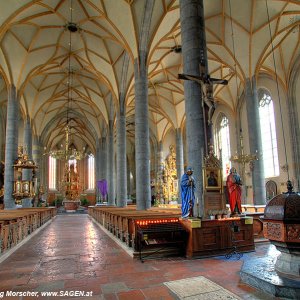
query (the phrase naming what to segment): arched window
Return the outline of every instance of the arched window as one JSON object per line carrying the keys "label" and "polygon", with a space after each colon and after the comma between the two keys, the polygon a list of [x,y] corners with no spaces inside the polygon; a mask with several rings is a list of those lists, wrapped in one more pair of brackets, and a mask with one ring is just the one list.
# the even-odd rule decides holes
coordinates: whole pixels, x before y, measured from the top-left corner
{"label": "arched window", "polygon": [[278,176],[279,174],[278,149],[277,146],[276,129],[275,122],[274,107],[272,99],[269,93],[260,89],[259,94],[259,107],[260,123],[262,143],[265,177],[271,177]]}
{"label": "arched window", "polygon": [[94,189],[95,187],[95,162],[94,155],[92,154],[90,154],[88,158],[88,189]]}
{"label": "arched window", "polygon": [[49,189],[56,189],[56,159],[51,156],[49,156]]}
{"label": "arched window", "polygon": [[230,145],[229,124],[228,119],[224,114],[220,114],[218,118],[217,124],[216,141],[217,151],[221,151],[222,158],[223,174],[223,178],[227,177],[229,175],[229,171],[231,167],[230,157],[231,157]]}

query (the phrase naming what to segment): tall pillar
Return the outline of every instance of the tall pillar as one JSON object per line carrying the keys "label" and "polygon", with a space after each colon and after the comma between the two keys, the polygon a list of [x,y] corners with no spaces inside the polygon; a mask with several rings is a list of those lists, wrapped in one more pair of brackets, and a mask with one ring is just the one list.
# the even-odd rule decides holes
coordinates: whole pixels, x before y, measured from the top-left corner
{"label": "tall pillar", "polygon": [[182,132],[181,128],[177,128],[176,131],[176,164],[178,183],[178,199],[180,204],[181,202],[181,195],[180,188],[181,178],[184,173],[184,167],[183,148],[183,143]]}
{"label": "tall pillar", "polygon": [[246,80],[246,92],[245,97],[247,114],[248,126],[250,153],[255,154],[257,151],[259,159],[253,162],[252,167],[253,200],[255,205],[262,205],[266,203],[266,194],[265,183],[264,170],[262,146],[260,125],[258,96],[257,94],[256,81],[253,75],[252,80],[248,78]]}
{"label": "tall pillar", "polygon": [[161,201],[163,200],[163,192],[162,188],[163,180],[164,160],[163,155],[163,145],[162,141],[160,141],[158,142],[157,153],[157,184],[158,182],[157,188],[157,192],[158,200]]}
{"label": "tall pillar", "polygon": [[43,185],[45,192],[48,188],[48,182],[46,177],[47,177],[49,157],[48,155],[42,155],[39,167],[40,177],[40,184]]}
{"label": "tall pillar", "polygon": [[132,190],[131,188],[131,184],[130,175],[131,165],[128,157],[126,164],[127,176],[127,192],[128,196],[131,195]]}
{"label": "tall pillar", "polygon": [[[24,153],[27,153],[29,159],[32,159],[32,130],[30,122],[30,118],[27,116],[25,121],[24,128],[24,136],[23,143]],[[32,180],[32,170],[26,169],[24,169],[23,172],[23,180]]]}
{"label": "tall pillar", "polygon": [[37,189],[41,184],[41,172],[42,164],[41,166],[42,160],[42,151],[40,141],[38,136],[34,135],[33,139],[32,158],[34,161],[37,167],[37,168],[35,171],[35,176],[37,179]]}
{"label": "tall pillar", "polygon": [[4,184],[5,188],[4,195],[4,203],[5,209],[15,209],[15,201],[12,195],[13,191],[14,171],[12,166],[14,162],[17,157],[18,151],[18,129],[19,121],[18,123],[19,113],[19,103],[15,86],[11,85],[8,90],[7,116],[6,131],[5,157],[5,165]]}
{"label": "tall pillar", "polygon": [[[130,184],[129,193],[132,196],[136,191],[136,186],[135,182],[136,178],[135,173],[136,175],[135,161],[135,157],[134,153],[131,153],[128,158],[129,174],[128,176]],[[131,174],[132,176],[129,175]]]}
{"label": "tall pillar", "polygon": [[123,207],[127,206],[127,172],[126,163],[127,165],[126,156],[126,118],[124,112],[119,112],[117,118],[117,184],[117,207]]}
{"label": "tall pillar", "polygon": [[100,168],[101,150],[101,140],[97,139],[96,142],[96,146],[95,159],[94,164],[95,162],[95,190],[96,204],[100,199],[100,193],[98,188],[97,183],[101,178],[100,177]]}
{"label": "tall pillar", "polygon": [[151,198],[150,175],[150,145],[149,138],[148,95],[148,83],[146,62],[147,54],[144,52],[140,51],[140,58],[135,60],[134,68],[135,84],[135,147],[136,169],[136,196],[137,210],[145,210],[151,207]]}
{"label": "tall pillar", "polygon": [[102,137],[101,139],[100,150],[100,179],[106,179],[106,181],[108,177],[107,176],[107,141],[106,137]]}
{"label": "tall pillar", "polygon": [[114,162],[114,133],[113,120],[109,120],[109,124],[107,150],[107,158],[108,184],[108,204],[111,205],[115,205],[115,196],[114,175],[114,167],[115,169]]}
{"label": "tall pillar", "polygon": [[[184,85],[186,124],[186,136],[188,163],[194,170],[195,185],[196,185],[195,197],[199,204],[199,208],[195,203],[194,208],[194,216],[203,216],[204,202],[202,197],[203,191],[202,164],[203,156],[205,147],[204,120],[202,105],[202,94],[200,84],[193,81],[184,80]],[[204,64],[202,62],[207,62],[206,49],[203,0],[180,0],[180,12],[181,30],[182,44],[183,66],[183,73],[200,76],[199,66]]]}
{"label": "tall pillar", "polygon": [[4,123],[4,118],[2,110],[0,113],[0,161],[3,161],[4,159],[4,154],[5,138],[5,127],[3,121]]}
{"label": "tall pillar", "polygon": [[[99,159],[99,180],[101,180],[105,179],[106,181],[108,180],[107,159],[107,141],[106,137],[102,137],[100,140]],[[102,195],[101,197],[102,201],[105,202],[106,202],[107,198],[103,199],[102,200]],[[100,191],[99,192],[100,194]]]}
{"label": "tall pillar", "polygon": [[101,144],[101,140],[97,139],[96,141],[96,145],[95,160],[95,184],[100,178],[100,156],[101,148],[100,150]]}
{"label": "tall pillar", "polygon": [[[45,195],[46,199],[48,198],[49,186],[49,156],[47,155],[43,155],[41,161],[41,166],[40,170],[41,174],[40,175],[41,181],[41,185],[43,185],[45,189]],[[58,167],[59,161],[60,160],[56,160],[56,163]]]}

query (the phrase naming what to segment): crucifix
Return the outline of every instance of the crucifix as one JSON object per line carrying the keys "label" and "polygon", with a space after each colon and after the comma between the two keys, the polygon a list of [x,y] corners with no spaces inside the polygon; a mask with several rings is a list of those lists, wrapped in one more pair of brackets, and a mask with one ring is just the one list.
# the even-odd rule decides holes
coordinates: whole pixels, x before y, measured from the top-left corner
{"label": "crucifix", "polygon": [[[205,64],[200,64],[200,76],[196,75],[182,74],[178,74],[178,79],[189,80],[194,81],[200,84],[201,86],[203,104],[204,116],[204,122],[206,130],[205,134],[206,138],[206,153],[207,151],[207,146],[208,142],[213,145],[212,122],[212,117],[215,110],[215,102],[213,98],[213,85],[218,84],[227,85],[228,81],[224,79],[219,79],[210,77],[207,73],[202,71],[206,69]],[[207,123],[206,121],[207,118]]]}

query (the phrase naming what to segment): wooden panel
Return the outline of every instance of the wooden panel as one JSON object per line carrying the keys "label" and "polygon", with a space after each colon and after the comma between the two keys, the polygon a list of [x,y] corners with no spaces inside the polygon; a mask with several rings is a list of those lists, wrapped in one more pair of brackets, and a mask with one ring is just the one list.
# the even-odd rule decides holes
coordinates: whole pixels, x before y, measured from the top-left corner
{"label": "wooden panel", "polygon": [[[191,228],[189,221],[183,220],[181,221],[189,233],[189,237],[187,247],[186,256],[190,258],[195,257],[208,257],[227,253],[236,245],[239,251],[250,251],[254,250],[253,228],[252,224],[245,224],[245,220],[241,218],[214,220],[213,221],[205,220],[201,222],[201,228]],[[237,226],[238,231],[234,232],[233,224]]]}

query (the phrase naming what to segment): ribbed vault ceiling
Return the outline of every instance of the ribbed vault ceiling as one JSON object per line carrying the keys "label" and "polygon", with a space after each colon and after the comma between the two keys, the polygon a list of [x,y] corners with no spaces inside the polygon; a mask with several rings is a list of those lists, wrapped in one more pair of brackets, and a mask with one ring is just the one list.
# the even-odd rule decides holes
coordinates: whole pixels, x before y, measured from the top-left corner
{"label": "ribbed vault ceiling", "polygon": [[[89,145],[91,149],[95,149],[95,141],[105,133],[110,114],[109,109],[111,100],[115,103],[115,109],[119,109],[119,96],[121,92],[125,94],[129,139],[133,139],[134,91],[134,81],[133,66],[139,48],[149,49],[148,62],[150,117],[151,131],[160,141],[169,129],[184,126],[184,106],[183,83],[177,76],[182,70],[182,56],[171,49],[181,44],[179,12],[179,0],[155,0],[149,35],[149,45],[140,45],[140,35],[144,12],[145,0],[72,0],[72,21],[78,25],[79,30],[71,35],[72,44],[70,53],[70,33],[65,26],[70,20],[70,12],[71,0],[59,0],[23,1],[13,0],[0,2],[0,63],[3,77],[0,82],[0,104],[3,109],[7,99],[6,84],[14,84],[19,92],[23,114],[31,117],[35,135],[41,135],[44,142],[49,148],[61,144],[67,117],[72,128],[72,142],[78,146]],[[266,0],[204,0],[209,66],[210,76],[229,80],[229,86],[215,86],[214,93],[215,101],[226,106],[235,114],[237,107],[237,95],[241,93],[246,78],[262,73],[275,76],[270,31],[272,36],[278,79],[285,90],[293,64],[299,53],[300,2],[295,0],[268,0],[269,23]],[[129,59],[128,67],[124,68],[127,52]],[[71,79],[68,73],[70,65],[72,73]]]}

